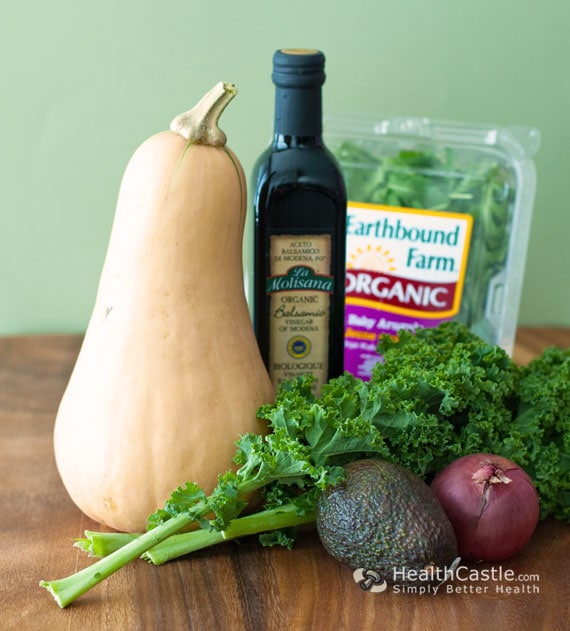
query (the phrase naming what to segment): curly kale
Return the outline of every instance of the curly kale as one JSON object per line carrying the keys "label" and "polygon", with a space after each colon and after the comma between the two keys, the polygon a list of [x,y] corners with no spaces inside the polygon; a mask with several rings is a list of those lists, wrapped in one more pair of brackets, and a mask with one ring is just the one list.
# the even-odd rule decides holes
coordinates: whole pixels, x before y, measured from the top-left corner
{"label": "curly kale", "polygon": [[520,378],[517,389],[517,410],[513,422],[502,431],[494,447],[501,454],[511,459],[525,469],[537,486],[541,503],[542,517],[550,515],[570,522],[570,350],[552,347],[545,350],[541,356],[520,369]]}
{"label": "curly kale", "polygon": [[375,367],[369,383],[347,374],[326,383],[319,398],[315,400],[304,379],[288,383],[276,403],[266,407],[265,414],[272,418],[284,413],[309,426],[321,424],[323,415],[327,417],[327,425],[355,436],[375,432],[373,454],[338,451],[337,464],[359,457],[375,454],[409,468],[429,482],[436,473],[460,456],[478,452],[493,453],[507,457],[525,469],[534,481],[539,494],[542,519],[550,515],[570,522],[570,349],[550,348],[527,366],[518,366],[502,348],[485,342],[459,322],[446,322],[435,328],[400,332],[397,337],[382,335],[377,349],[383,359]]}
{"label": "curly kale", "polygon": [[540,500],[542,519],[550,515],[570,522],[570,349],[550,348],[526,366],[519,366],[500,348],[485,342],[461,324],[449,321],[436,328],[401,332],[397,338],[385,335],[381,338],[378,349],[384,360],[376,365],[369,385],[368,400],[380,402],[370,419],[384,439],[390,459],[409,468],[427,480],[458,456],[483,451],[505,456],[526,470],[536,485]]}

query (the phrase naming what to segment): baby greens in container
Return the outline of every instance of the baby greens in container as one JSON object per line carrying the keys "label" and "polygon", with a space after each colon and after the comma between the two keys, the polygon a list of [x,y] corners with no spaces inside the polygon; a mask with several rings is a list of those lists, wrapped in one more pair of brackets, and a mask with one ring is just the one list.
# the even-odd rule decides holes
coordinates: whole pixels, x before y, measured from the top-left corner
{"label": "baby greens in container", "polygon": [[345,369],[362,378],[369,378],[372,367],[380,358],[376,351],[379,334],[432,326],[446,320],[460,321],[489,343],[501,345],[510,354],[514,342],[535,189],[535,170],[532,158],[539,146],[539,132],[534,128],[486,126],[410,118],[393,118],[380,121],[338,117],[325,119],[326,142],[341,165],[348,193],[345,353]]}

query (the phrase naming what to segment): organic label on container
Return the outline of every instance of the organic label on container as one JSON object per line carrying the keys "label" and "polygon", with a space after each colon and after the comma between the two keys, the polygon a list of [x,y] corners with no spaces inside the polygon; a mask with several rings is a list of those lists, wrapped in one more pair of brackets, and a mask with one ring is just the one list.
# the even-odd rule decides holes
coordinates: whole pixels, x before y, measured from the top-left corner
{"label": "organic label on container", "polygon": [[363,379],[369,379],[373,365],[381,359],[376,351],[379,334],[396,334],[398,330],[408,328],[433,327],[457,314],[460,308],[473,220],[471,215],[349,202],[347,217],[347,258],[345,326],[345,370]]}
{"label": "organic label on container", "polygon": [[334,279],[330,275],[331,237],[327,235],[272,235],[270,247],[270,276],[266,281],[266,291],[270,297],[269,372],[276,387],[282,380],[290,380],[302,374],[312,373],[315,377],[317,390],[326,381],[328,369],[328,346],[330,295],[334,289]]}

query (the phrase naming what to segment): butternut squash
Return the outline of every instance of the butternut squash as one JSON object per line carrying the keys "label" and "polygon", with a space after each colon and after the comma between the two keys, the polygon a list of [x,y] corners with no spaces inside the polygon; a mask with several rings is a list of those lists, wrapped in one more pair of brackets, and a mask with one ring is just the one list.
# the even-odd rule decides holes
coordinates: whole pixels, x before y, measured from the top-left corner
{"label": "butternut squash", "polygon": [[94,306],[78,358],[59,407],[54,430],[54,445],[57,467],[70,497],[87,516],[118,531],[144,531],[148,515],[163,505],[173,490],[186,481],[195,481],[208,493],[217,482],[217,475],[231,468],[237,439],[241,433],[265,430],[255,411],[275,395],[257,346],[244,293],[242,262],[242,244],[246,206],[246,185],[242,167],[216,122],[236,91],[234,85],[220,82],[191,111],[175,118],[169,130],[150,137],[133,153],[122,179],[111,235]]}

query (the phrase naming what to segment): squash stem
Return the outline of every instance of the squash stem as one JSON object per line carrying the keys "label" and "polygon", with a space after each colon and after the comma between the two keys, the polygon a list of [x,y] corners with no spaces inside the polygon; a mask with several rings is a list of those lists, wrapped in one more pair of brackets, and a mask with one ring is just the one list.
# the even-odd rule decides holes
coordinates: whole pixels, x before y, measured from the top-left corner
{"label": "squash stem", "polygon": [[192,143],[203,144],[214,146],[224,146],[227,141],[226,135],[218,126],[219,118],[229,103],[237,93],[237,89],[233,83],[220,82],[207,92],[205,96],[190,110],[175,117],[171,123],[170,129]]}

